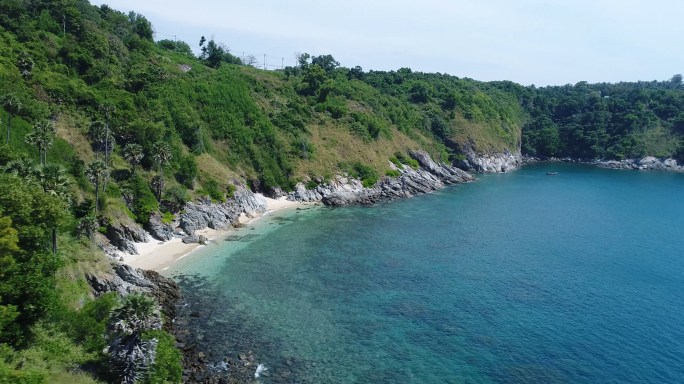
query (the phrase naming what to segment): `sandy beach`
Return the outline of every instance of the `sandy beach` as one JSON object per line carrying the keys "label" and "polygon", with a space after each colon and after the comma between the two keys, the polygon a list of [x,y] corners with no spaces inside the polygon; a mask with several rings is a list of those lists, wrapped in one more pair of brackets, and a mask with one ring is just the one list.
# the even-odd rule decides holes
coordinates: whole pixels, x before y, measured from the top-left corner
{"label": "sandy beach", "polygon": [[[122,255],[124,263],[134,267],[149,270],[160,271],[172,264],[179,259],[192,252],[196,249],[203,246],[199,244],[184,244],[180,236],[174,238],[168,241],[162,242],[154,239],[150,237],[150,242],[145,242],[135,243],[137,249],[139,254],[135,255],[126,254]],[[286,200],[284,197],[279,199],[274,199],[263,197],[267,202],[267,209],[265,213],[256,217],[248,217],[243,213],[240,218],[240,223],[247,225],[275,211],[284,209],[295,208],[303,205],[303,203]],[[199,235],[202,235],[210,241],[215,241],[231,232],[233,230],[221,231],[206,228],[195,232]]]}

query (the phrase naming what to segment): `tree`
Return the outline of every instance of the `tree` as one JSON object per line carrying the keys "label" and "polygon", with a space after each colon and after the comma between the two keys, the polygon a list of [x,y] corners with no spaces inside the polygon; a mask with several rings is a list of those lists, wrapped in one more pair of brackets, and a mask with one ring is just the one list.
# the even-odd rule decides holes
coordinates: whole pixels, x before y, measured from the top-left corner
{"label": "tree", "polygon": [[22,108],[22,104],[15,95],[11,94],[6,94],[2,99],[3,108],[4,108],[8,115],[7,128],[7,134],[6,143],[9,144],[10,135],[11,129],[11,123],[13,115],[17,115]]}
{"label": "tree", "polygon": [[109,128],[109,123],[98,120],[91,123],[88,133],[94,145],[96,153],[96,158],[98,158],[98,153],[103,154],[105,159],[105,163],[108,164],[109,160],[109,156],[113,150],[115,144],[115,140]]}
{"label": "tree", "polygon": [[227,50],[224,46],[218,44],[212,39],[207,43],[206,47],[202,47],[201,59],[204,60],[207,65],[213,68],[218,68],[223,60]]}
{"label": "tree", "polygon": [[[4,280],[6,272],[10,270],[14,266],[15,261],[12,255],[20,250],[18,246],[18,233],[16,229],[12,228],[12,221],[10,217],[0,217],[0,281]],[[6,327],[15,321],[19,314],[15,305],[0,305],[0,339],[3,339],[2,335]],[[2,297],[0,297],[0,304],[2,301]]]}
{"label": "tree", "polygon": [[88,134],[90,137],[94,145],[96,158],[98,158],[98,154],[104,147],[104,143],[106,136],[106,128],[104,122],[99,120],[92,122],[88,130]]}
{"label": "tree", "polygon": [[676,74],[671,78],[671,82],[676,85],[678,85],[682,84],[682,75],[680,74]]}
{"label": "tree", "polygon": [[307,69],[309,65],[309,64],[308,60],[311,58],[310,54],[306,53],[302,53],[300,54],[296,54],[296,58],[298,65],[301,69]]}
{"label": "tree", "polygon": [[137,166],[141,162],[144,157],[143,147],[139,144],[134,143],[130,143],[125,146],[123,152],[124,158],[132,165],[133,169],[132,173],[134,174]]}
{"label": "tree", "polygon": [[56,133],[54,125],[51,121],[44,120],[35,124],[32,131],[26,135],[25,139],[26,143],[36,146],[39,152],[40,164],[45,165],[46,163],[47,151],[53,144],[55,133]]}
{"label": "tree", "polygon": [[163,188],[163,167],[171,161],[172,155],[171,148],[169,144],[163,141],[159,141],[154,144],[152,149],[153,153],[152,155],[152,159],[158,168],[158,179],[154,185],[158,200],[162,200],[161,199]]}
{"label": "tree", "polygon": [[[9,254],[15,261],[9,260],[10,265],[2,265],[0,273],[3,277],[0,281],[0,306],[16,306],[18,315],[12,323],[3,325],[4,329],[0,334],[0,343],[9,343],[13,345],[21,345],[26,342],[33,324],[42,318],[55,303],[54,275],[60,263],[48,250],[48,239],[51,231],[65,221],[68,211],[66,205],[60,199],[45,193],[32,182],[27,182],[14,175],[0,174],[0,217],[9,217],[17,234],[18,240],[16,244],[20,250]],[[8,254],[2,251],[0,258]]]}
{"label": "tree", "polygon": [[155,362],[156,356],[157,338],[145,341],[142,336],[145,331],[161,329],[162,322],[159,308],[153,299],[141,293],[133,293],[124,298],[122,304],[111,311],[108,328],[110,341],[108,351],[116,371],[120,378],[122,383],[137,383],[144,377]]}
{"label": "tree", "polygon": [[[42,165],[38,170],[38,179],[45,193],[56,197],[68,204],[72,200],[69,191],[69,180],[64,169],[59,164],[49,164],[47,165]],[[57,228],[55,225],[52,229],[52,247],[53,255],[57,255]]]}
{"label": "tree", "polygon": [[35,177],[37,172],[34,166],[33,162],[28,159],[24,158],[18,158],[7,163],[4,169],[7,172],[15,175],[25,180],[29,180]]}
{"label": "tree", "polygon": [[312,58],[311,64],[320,66],[327,74],[335,70],[341,64],[337,61],[336,61],[332,55],[328,54],[328,55],[313,56]]}
{"label": "tree", "polygon": [[86,174],[89,179],[93,184],[95,188],[95,213],[99,212],[99,195],[100,183],[106,172],[107,168],[102,160],[96,160],[87,165]]}
{"label": "tree", "polygon": [[245,60],[244,64],[249,66],[256,67],[258,61],[257,60],[255,56],[250,54],[245,59]]}

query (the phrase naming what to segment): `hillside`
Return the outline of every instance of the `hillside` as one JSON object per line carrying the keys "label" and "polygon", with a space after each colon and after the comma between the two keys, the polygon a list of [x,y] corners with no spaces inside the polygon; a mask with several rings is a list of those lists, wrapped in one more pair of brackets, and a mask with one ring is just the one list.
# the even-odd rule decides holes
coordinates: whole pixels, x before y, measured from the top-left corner
{"label": "hillside", "polygon": [[[371,188],[398,176],[397,166],[419,167],[414,151],[422,150],[439,162],[464,166],[474,158],[505,153],[519,159],[521,153],[530,156],[620,159],[650,155],[683,159],[684,93],[680,75],[664,82],[604,84],[535,88],[508,82],[484,82],[443,74],[419,73],[407,68],[386,72],[343,67],[330,55],[301,55],[297,66],[269,72],[244,64],[218,41],[203,41],[201,57],[196,57],[186,42],[154,41],[153,27],[144,16],[91,5],[86,0],[30,1],[12,0],[0,2],[0,138],[0,382],[113,382],[122,375],[123,363],[112,364],[112,350],[124,339],[138,346],[156,345],[158,359],[145,380],[151,382],[180,381],[180,362],[172,338],[161,329],[162,316],[154,304],[134,294],[132,300],[106,294],[95,299],[87,277],[113,273],[111,260],[100,249],[106,236],[123,225],[140,229],[153,218],[168,225],[183,211],[188,202],[206,198],[223,203],[244,187],[273,196],[294,190],[298,184],[311,190],[343,174],[358,179],[360,187]],[[121,320],[130,308],[143,308],[130,323],[146,325],[121,335]]]}

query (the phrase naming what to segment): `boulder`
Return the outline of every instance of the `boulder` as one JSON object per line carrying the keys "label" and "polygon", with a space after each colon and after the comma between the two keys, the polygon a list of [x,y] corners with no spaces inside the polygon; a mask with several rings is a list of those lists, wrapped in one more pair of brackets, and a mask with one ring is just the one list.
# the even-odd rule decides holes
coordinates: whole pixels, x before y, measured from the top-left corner
{"label": "boulder", "polygon": [[145,227],[145,228],[154,239],[162,241],[166,241],[171,240],[174,236],[174,229],[172,225],[164,223],[160,214],[156,213],[151,215],[149,220]]}
{"label": "boulder", "polygon": [[130,223],[108,224],[107,227],[106,237],[109,239],[110,243],[120,251],[132,254],[138,254],[137,250],[134,243],[137,242],[148,242],[148,237],[146,232],[136,223]]}

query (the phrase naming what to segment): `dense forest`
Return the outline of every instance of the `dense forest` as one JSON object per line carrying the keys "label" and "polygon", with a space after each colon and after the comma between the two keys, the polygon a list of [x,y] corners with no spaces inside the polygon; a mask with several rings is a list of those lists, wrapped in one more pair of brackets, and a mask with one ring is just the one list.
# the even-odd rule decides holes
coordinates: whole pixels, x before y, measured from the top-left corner
{"label": "dense forest", "polygon": [[[154,28],[143,15],[90,5],[87,0],[7,0],[0,3],[0,194],[0,383],[58,382],[75,383],[132,381],[156,383],[180,381],[180,358],[172,337],[162,329],[163,318],[155,301],[143,295],[92,297],[85,275],[110,269],[110,262],[92,240],[116,222],[135,222],[144,225],[154,213],[169,222],[186,202],[205,195],[218,203],[230,197],[237,183],[268,194],[292,189],[298,181],[310,186],[344,171],[370,185],[391,172],[389,162],[405,158],[409,150],[422,149],[443,162],[457,161],[467,154],[518,153],[544,158],[619,159],[648,156],[683,158],[684,92],[681,74],[661,82],[568,85],[559,87],[526,87],[510,82],[484,82],[443,74],[419,73],[407,68],[386,72],[343,67],[330,55],[299,55],[297,65],[274,71],[261,70],[239,60],[224,44],[198,36],[200,54],[196,56],[188,43],[168,40],[154,41]],[[152,358],[147,366],[131,366],[129,358],[132,349]]]}

